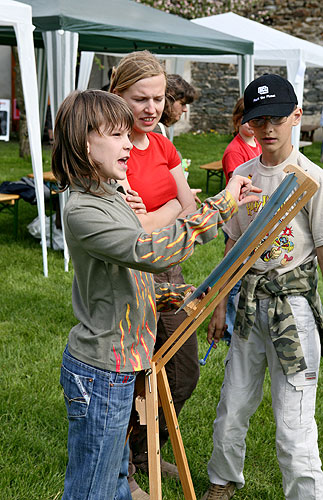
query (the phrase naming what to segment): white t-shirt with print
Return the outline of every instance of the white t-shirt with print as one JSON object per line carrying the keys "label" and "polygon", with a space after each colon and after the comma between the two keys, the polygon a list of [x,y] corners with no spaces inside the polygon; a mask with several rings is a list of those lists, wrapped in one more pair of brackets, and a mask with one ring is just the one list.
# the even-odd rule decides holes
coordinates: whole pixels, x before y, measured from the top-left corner
{"label": "white t-shirt with print", "polygon": [[252,178],[253,185],[262,188],[262,193],[259,194],[259,202],[249,203],[240,207],[238,213],[225,225],[225,231],[232,240],[237,241],[257,215],[262,207],[287,174],[282,170],[289,164],[296,164],[319,182],[320,188],[306,205],[286,227],[275,240],[271,247],[257,260],[251,269],[258,274],[267,274],[272,280],[276,275],[280,275],[314,259],[316,255],[315,248],[323,246],[323,170],[312,162],[297,150],[293,149],[289,157],[282,163],[273,167],[262,165],[260,156],[249,161],[240,166],[235,170],[233,175],[240,175]]}

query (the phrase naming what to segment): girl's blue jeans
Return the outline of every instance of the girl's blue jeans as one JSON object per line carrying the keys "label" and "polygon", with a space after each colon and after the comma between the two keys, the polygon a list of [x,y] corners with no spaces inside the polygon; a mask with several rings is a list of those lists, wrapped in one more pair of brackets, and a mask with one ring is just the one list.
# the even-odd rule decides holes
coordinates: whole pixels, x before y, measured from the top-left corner
{"label": "girl's blue jeans", "polygon": [[68,436],[68,462],[65,479],[63,500],[131,500],[131,495],[127,479],[128,470],[129,448],[125,443],[132,405],[135,380],[135,375],[131,373],[118,373],[99,369],[86,364],[72,357],[66,348],[63,355],[60,382],[63,388],[69,423]]}

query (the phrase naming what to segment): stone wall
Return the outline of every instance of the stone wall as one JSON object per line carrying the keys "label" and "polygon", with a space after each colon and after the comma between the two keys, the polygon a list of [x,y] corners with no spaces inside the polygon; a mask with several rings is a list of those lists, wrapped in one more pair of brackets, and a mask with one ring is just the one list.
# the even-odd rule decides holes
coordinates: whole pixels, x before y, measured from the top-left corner
{"label": "stone wall", "polygon": [[[205,130],[214,129],[220,133],[232,133],[232,111],[237,100],[240,96],[239,85],[237,74],[237,66],[232,64],[196,63],[192,63],[192,83],[199,91],[200,96],[198,100],[191,105],[191,110],[190,119],[192,130]],[[267,72],[279,74],[286,79],[286,67],[275,67],[255,66],[255,78]]]}
{"label": "stone wall", "polygon": [[196,103],[191,104],[190,121],[193,130],[202,130],[215,129],[221,133],[227,133],[231,131],[231,113],[236,101],[239,96],[239,82],[237,76],[237,69],[235,65],[207,63],[192,63],[191,68],[191,82],[199,91],[200,96]]}
{"label": "stone wall", "polygon": [[[214,129],[221,133],[231,133],[231,116],[233,107],[239,95],[239,88],[237,74],[237,67],[233,65],[220,65],[212,63],[192,63],[192,82],[200,91],[200,99],[191,105],[190,121],[193,130],[203,130]],[[234,9],[236,13],[257,21],[262,15],[264,24],[292,35],[319,44],[323,45],[323,18],[321,0],[259,0],[247,11]],[[315,68],[307,68],[305,74],[303,112],[303,123],[315,123],[319,124],[321,111],[323,106],[323,69]],[[255,78],[266,72],[274,72],[286,77],[286,67],[279,68],[255,66]],[[321,131],[316,131],[315,139],[320,138]]]}

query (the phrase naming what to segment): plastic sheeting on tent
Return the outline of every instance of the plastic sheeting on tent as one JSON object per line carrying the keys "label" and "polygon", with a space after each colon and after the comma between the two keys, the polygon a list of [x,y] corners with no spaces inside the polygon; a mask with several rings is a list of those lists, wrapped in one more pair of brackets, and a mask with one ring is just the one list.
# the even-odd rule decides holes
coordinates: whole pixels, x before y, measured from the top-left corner
{"label": "plastic sheeting on tent", "polygon": [[[303,102],[304,78],[306,67],[323,67],[323,47],[318,45],[282,32],[266,26],[233,13],[229,13],[221,14],[192,20],[192,22],[212,29],[219,30],[227,34],[233,34],[245,39],[254,41],[254,49],[253,62],[256,65],[273,66],[287,66],[287,77],[294,87],[300,107]],[[237,58],[233,56],[218,57],[200,58],[198,59],[211,62],[228,63],[237,63]],[[293,143],[295,147],[299,146],[300,126],[293,128]],[[253,63],[250,64],[251,71],[250,75],[253,80]]]}
{"label": "plastic sheeting on tent", "polygon": [[45,226],[45,214],[42,159],[40,127],[38,105],[38,95],[33,36],[32,13],[31,6],[10,0],[0,0],[0,26],[13,26],[18,49],[18,53],[25,104],[33,172],[34,174],[38,211],[41,224],[41,238],[43,261],[43,271],[45,276],[48,277],[47,252]]}

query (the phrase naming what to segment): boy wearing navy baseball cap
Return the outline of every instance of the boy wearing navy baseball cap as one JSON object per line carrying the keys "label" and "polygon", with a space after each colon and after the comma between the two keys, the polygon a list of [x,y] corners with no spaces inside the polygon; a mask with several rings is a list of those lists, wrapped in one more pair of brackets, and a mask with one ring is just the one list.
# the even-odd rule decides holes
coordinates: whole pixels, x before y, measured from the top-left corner
{"label": "boy wearing navy baseball cap", "polygon": [[[320,187],[317,193],[286,227],[268,250],[256,262],[242,280],[240,299],[230,348],[226,361],[225,375],[213,433],[214,448],[208,467],[210,486],[203,499],[229,500],[237,489],[244,487],[243,468],[246,448],[245,440],[250,418],[256,411],[262,399],[263,382],[267,365],[271,376],[272,405],[276,424],[276,452],[283,478],[283,487],[286,500],[319,500],[323,498],[323,478],[317,440],[317,430],[314,414],[321,351],[320,343],[323,333],[323,320],[322,307],[317,290],[317,259],[323,271],[323,171],[291,145],[292,128],[300,123],[302,112],[292,85],[279,75],[266,74],[252,81],[244,92],[244,112],[242,123],[248,122],[262,148],[262,154],[238,167],[233,173],[252,178],[253,183],[263,189],[258,202],[248,203],[226,226],[227,235],[226,254],[244,232],[285,177],[284,167],[289,164],[297,164],[319,182]],[[226,299],[215,310],[208,329],[208,340],[218,342],[225,328]]]}
{"label": "boy wearing navy baseball cap", "polygon": [[244,92],[244,104],[245,106],[243,116],[242,123],[250,122],[250,120],[264,115],[267,116],[286,117],[290,115],[297,105],[298,103],[297,97],[293,88],[289,81],[275,74],[266,74],[252,81]]}

